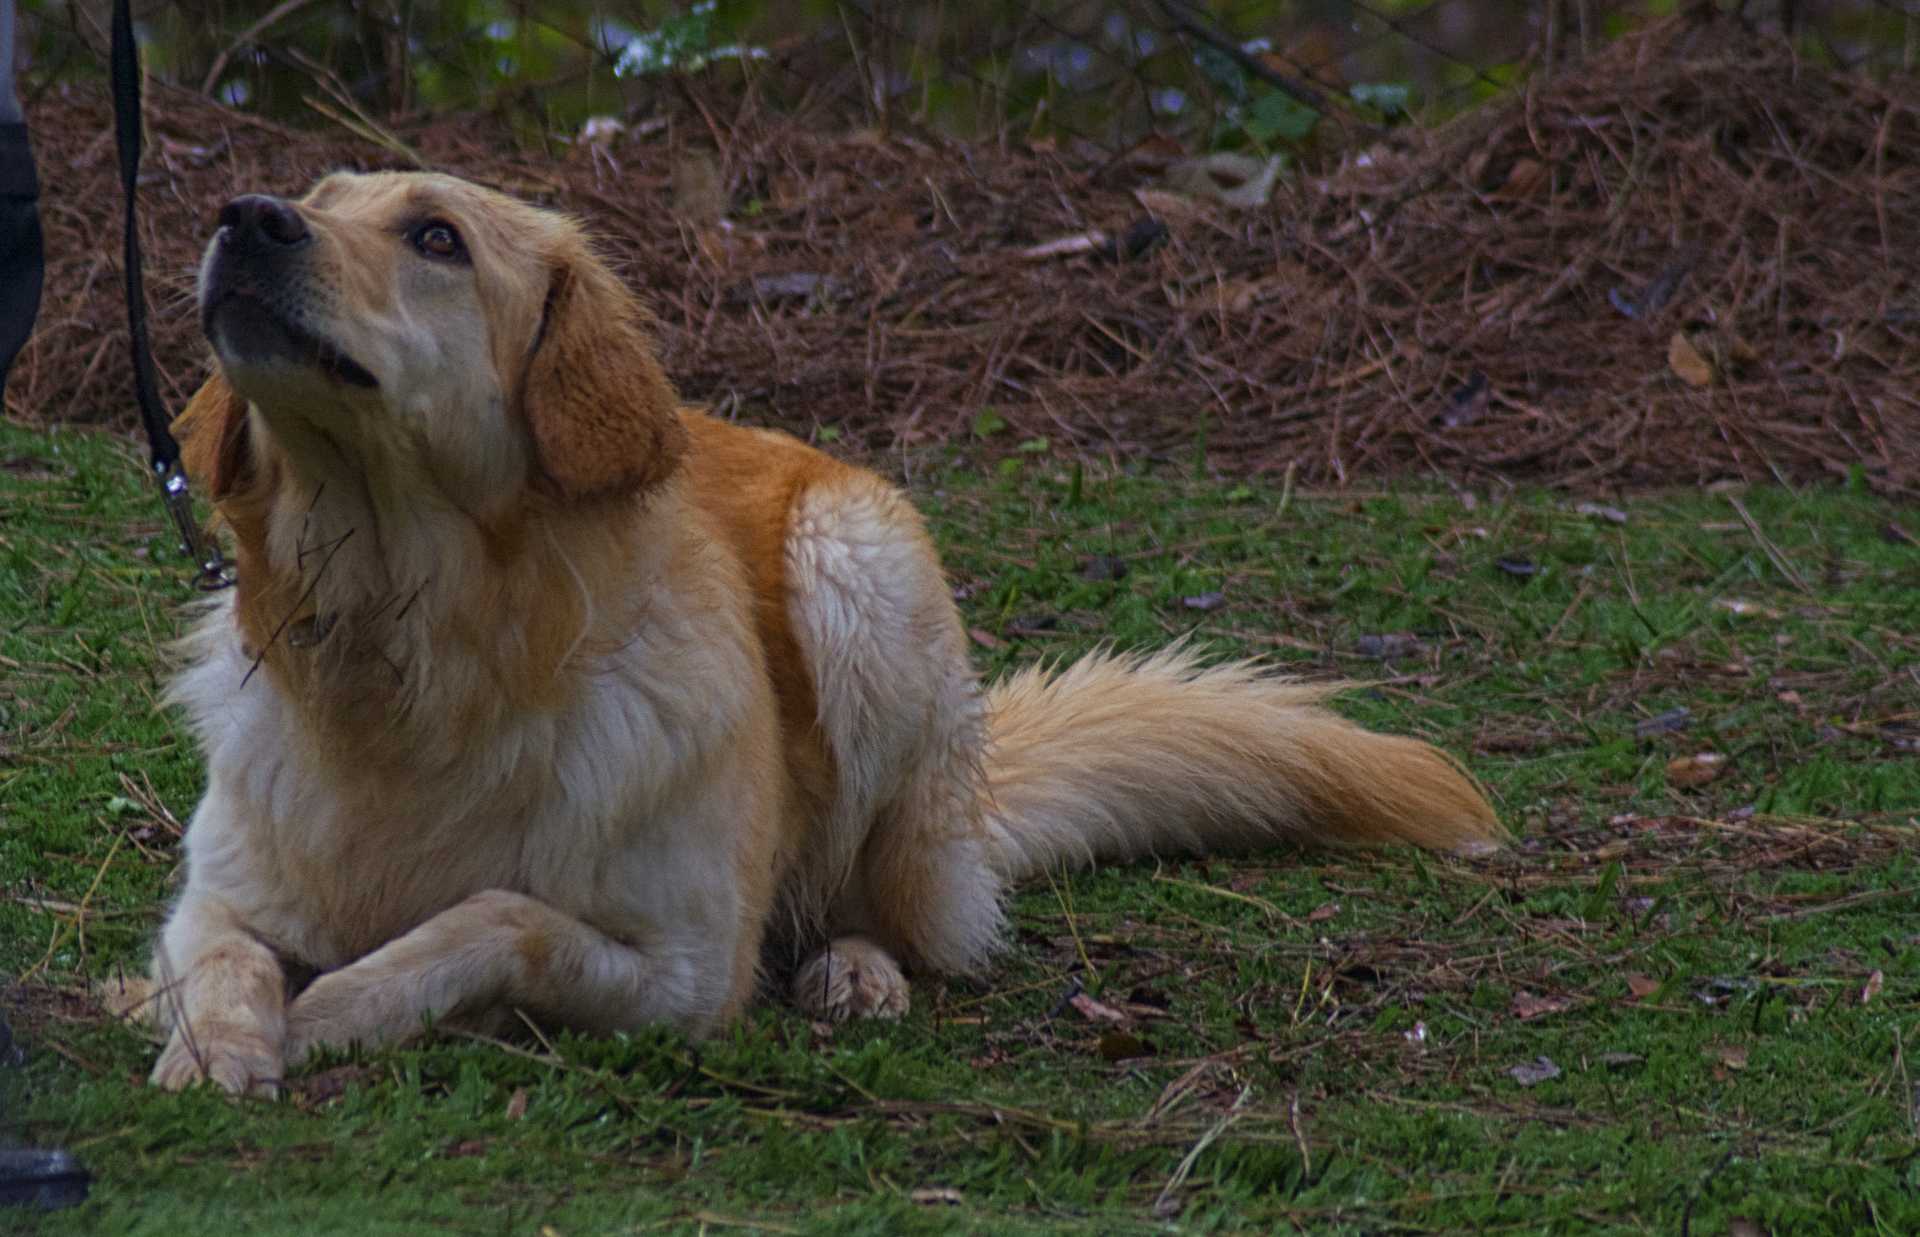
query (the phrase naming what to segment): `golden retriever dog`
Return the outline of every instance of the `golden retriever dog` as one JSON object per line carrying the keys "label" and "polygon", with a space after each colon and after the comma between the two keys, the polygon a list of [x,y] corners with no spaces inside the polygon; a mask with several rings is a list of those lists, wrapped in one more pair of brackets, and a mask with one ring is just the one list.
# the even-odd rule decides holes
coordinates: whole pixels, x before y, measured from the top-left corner
{"label": "golden retriever dog", "polygon": [[908,1006],[907,970],[974,972],[1002,941],[1005,889],[1049,867],[1156,853],[1240,850],[1280,840],[1489,848],[1501,830],[1474,784],[1429,744],[1367,732],[1321,706],[1330,689],[1176,649],[1024,671],[983,690],[931,540],[905,496],[884,480],[778,433],[739,427],[680,405],[653,352],[651,318],[567,217],[442,174],[335,174],[297,201],[254,195],[227,204],[199,274],[199,307],[219,367],[180,419],[181,439],[233,539],[239,582],[194,623],[173,690],[205,753],[209,782],[185,837],[186,883],[158,942],[153,991],[167,1037],[152,1082],[268,1094],[315,1049],[398,1042],[432,1023],[499,1029],[516,1009],[593,1033],[663,1022],[696,1036],[716,1030],[750,1001],[764,971],[793,971],[792,998],[814,1017],[897,1016]]}

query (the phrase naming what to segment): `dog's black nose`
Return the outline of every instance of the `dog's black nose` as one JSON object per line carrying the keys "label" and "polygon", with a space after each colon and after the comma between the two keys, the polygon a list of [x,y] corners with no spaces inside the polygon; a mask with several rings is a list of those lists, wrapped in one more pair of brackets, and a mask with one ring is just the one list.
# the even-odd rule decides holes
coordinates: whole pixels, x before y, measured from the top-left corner
{"label": "dog's black nose", "polygon": [[233,199],[221,209],[218,220],[220,228],[227,230],[231,242],[265,249],[297,247],[311,235],[302,217],[290,203],[272,196],[252,194]]}

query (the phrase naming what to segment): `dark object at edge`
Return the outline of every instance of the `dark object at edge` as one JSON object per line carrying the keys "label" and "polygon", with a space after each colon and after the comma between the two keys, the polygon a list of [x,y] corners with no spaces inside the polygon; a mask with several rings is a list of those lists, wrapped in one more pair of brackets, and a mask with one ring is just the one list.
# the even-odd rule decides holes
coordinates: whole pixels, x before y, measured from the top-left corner
{"label": "dark object at edge", "polygon": [[31,333],[40,301],[44,271],[42,233],[37,210],[38,184],[25,124],[0,124],[0,393],[12,363]]}
{"label": "dark object at edge", "polygon": [[0,1149],[0,1205],[25,1206],[51,1210],[78,1205],[86,1199],[91,1182],[90,1174],[71,1153],[63,1150],[26,1149]]}

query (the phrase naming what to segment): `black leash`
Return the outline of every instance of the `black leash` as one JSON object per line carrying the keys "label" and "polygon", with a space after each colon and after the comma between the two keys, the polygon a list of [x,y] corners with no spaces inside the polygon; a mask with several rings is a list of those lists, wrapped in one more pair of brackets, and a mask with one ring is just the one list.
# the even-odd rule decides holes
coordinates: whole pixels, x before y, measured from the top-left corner
{"label": "black leash", "polygon": [[111,76],[117,142],[125,204],[124,266],[135,393],[150,446],[150,465],[162,492],[163,502],[180,537],[182,553],[198,565],[194,585],[205,592],[230,587],[234,579],[215,539],[202,533],[194,518],[188,481],[180,462],[180,447],[169,431],[167,417],[157,394],[147,328],[140,248],[136,224],[137,184],[142,142],[139,62],[128,0],[115,0],[112,21]]}

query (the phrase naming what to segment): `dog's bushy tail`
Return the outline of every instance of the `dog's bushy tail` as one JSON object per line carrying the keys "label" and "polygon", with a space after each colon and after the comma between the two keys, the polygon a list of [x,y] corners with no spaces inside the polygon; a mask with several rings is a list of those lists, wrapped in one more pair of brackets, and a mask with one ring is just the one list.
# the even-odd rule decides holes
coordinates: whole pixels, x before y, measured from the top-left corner
{"label": "dog's bushy tail", "polygon": [[1003,879],[1020,880],[1059,866],[1158,854],[1240,851],[1285,840],[1326,844],[1406,843],[1471,852],[1492,849],[1504,836],[1490,804],[1454,761],[1426,742],[1370,732],[1322,707],[1340,686],[1304,683],[1244,662],[1207,666],[1186,648],[1143,656],[1097,653],[1061,670],[1034,667],[989,689],[988,814]]}

